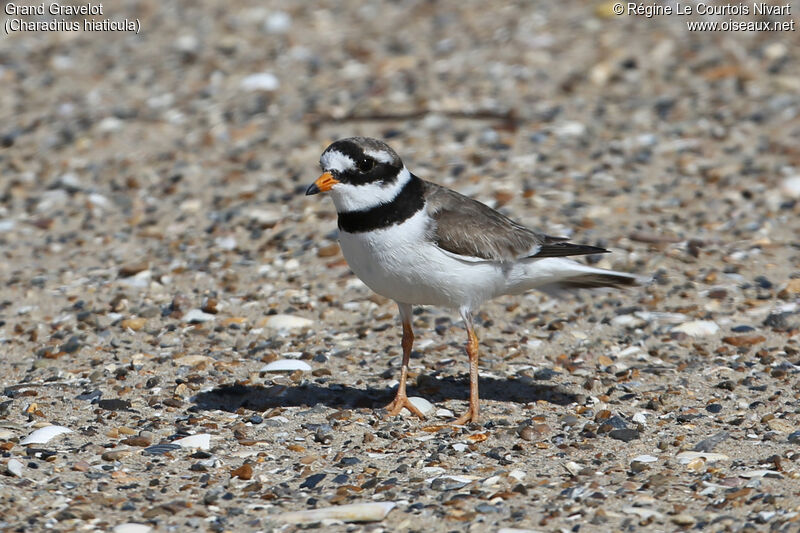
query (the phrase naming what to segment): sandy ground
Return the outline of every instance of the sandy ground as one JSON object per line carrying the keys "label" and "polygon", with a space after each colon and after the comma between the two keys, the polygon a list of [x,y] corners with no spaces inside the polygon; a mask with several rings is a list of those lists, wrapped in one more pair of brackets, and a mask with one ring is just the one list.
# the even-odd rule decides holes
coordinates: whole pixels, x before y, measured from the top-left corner
{"label": "sandy ground", "polygon": [[[4,15],[2,21],[131,20],[136,31],[35,31],[3,33],[0,50],[0,530],[7,531],[257,531],[321,527],[333,531],[553,531],[798,530],[800,369],[800,63],[797,32],[688,31],[687,20],[726,22],[728,15],[616,16],[605,2],[239,2],[139,0],[105,3],[102,17]],[[587,259],[599,265],[655,277],[652,285],[623,292],[581,293],[557,301],[536,293],[487,303],[476,319],[481,345],[483,425],[452,428],[446,421],[466,408],[467,385],[464,326],[450,309],[420,308],[413,319],[418,341],[412,362],[411,393],[432,402],[429,420],[381,416],[399,374],[400,334],[394,303],[371,293],[349,270],[336,245],[335,211],[328,199],[301,194],[318,173],[317,158],[331,140],[356,134],[386,138],[415,173],[487,202],[531,227],[613,250],[612,254]],[[371,502],[369,522],[350,523],[284,513]],[[33,431],[52,425],[71,430],[48,439]],[[790,4],[790,14],[742,20],[788,22],[798,17]]]}

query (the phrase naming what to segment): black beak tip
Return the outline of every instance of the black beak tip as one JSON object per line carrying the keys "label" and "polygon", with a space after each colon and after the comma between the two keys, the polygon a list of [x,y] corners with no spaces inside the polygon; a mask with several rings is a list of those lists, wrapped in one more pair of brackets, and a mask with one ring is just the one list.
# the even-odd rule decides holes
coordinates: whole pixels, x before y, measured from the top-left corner
{"label": "black beak tip", "polygon": [[319,193],[321,192],[319,188],[316,184],[317,183],[312,183],[307,189],[305,193],[306,196],[310,195],[314,195]]}

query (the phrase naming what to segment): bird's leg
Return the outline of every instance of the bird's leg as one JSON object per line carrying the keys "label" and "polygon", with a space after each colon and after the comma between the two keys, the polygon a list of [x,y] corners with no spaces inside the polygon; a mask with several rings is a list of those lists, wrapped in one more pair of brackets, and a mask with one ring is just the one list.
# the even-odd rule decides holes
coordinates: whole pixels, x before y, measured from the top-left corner
{"label": "bird's leg", "polygon": [[462,425],[468,422],[477,423],[479,419],[479,393],[478,386],[479,374],[478,369],[479,343],[473,327],[471,312],[462,309],[461,314],[466,326],[468,337],[468,341],[466,345],[466,350],[469,357],[470,390],[469,405],[468,411],[454,421],[454,425]]}
{"label": "bird's leg", "polygon": [[394,400],[385,407],[389,416],[396,416],[404,407],[421,419],[426,419],[420,410],[409,401],[406,392],[406,383],[408,374],[409,362],[413,344],[414,338],[411,322],[411,306],[407,304],[402,304],[398,303],[403,328],[402,343],[403,355],[400,379],[397,392]]}

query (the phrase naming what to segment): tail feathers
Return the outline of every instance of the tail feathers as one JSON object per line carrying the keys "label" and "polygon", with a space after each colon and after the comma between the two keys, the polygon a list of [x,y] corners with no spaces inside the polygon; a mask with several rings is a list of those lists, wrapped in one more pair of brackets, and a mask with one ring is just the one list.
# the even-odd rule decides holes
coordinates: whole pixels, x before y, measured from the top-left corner
{"label": "tail feathers", "polygon": [[577,289],[592,289],[608,287],[619,288],[640,285],[644,280],[633,275],[616,272],[608,272],[606,273],[592,273],[580,274],[565,278],[555,283],[553,288],[564,290]]}

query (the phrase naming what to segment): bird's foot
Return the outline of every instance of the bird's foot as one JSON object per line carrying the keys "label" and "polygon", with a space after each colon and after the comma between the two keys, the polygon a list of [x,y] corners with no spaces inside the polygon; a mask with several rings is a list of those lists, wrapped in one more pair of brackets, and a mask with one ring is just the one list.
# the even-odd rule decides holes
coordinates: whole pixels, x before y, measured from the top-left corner
{"label": "bird's foot", "polygon": [[452,422],[452,424],[457,426],[461,425],[465,425],[468,423],[473,423],[477,424],[479,421],[479,413],[478,409],[474,409],[470,407],[467,412],[462,415]]}
{"label": "bird's foot", "polygon": [[427,417],[415,406],[410,401],[408,397],[404,394],[397,394],[394,400],[385,407],[387,411],[388,416],[395,416],[399,414],[403,408],[405,408],[418,417],[423,420]]}

